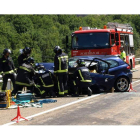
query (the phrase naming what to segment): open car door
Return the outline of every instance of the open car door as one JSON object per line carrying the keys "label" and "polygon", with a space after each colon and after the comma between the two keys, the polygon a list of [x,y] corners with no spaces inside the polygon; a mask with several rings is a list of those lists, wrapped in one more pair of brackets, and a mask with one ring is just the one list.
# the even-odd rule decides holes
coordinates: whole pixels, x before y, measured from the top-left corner
{"label": "open car door", "polygon": [[[99,88],[99,91],[107,91],[111,89],[113,86],[114,88],[115,77],[114,75],[110,75],[109,76],[108,71],[110,67],[110,63],[107,62],[103,60],[98,58],[94,58],[89,65],[88,67],[91,71],[91,68],[93,63],[97,63],[97,73],[90,73],[92,79],[93,87]],[[94,88],[93,91],[95,90]]]}

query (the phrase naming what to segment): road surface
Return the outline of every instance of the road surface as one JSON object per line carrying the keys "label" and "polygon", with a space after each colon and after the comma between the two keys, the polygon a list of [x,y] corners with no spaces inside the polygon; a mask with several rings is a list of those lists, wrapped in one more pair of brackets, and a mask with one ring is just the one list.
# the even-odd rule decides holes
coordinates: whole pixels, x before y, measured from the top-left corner
{"label": "road surface", "polygon": [[[133,77],[133,88],[138,91],[136,92],[115,93],[99,94],[97,95],[99,96],[93,95],[94,96],[88,98],[87,96],[79,97],[75,97],[55,98],[57,99],[57,103],[48,104],[44,104],[42,108],[21,108],[21,113],[23,117],[31,118],[28,120],[30,121],[22,121],[18,124],[14,123],[14,125],[139,125],[140,123],[140,75],[140,67],[138,67],[138,71],[134,72]],[[16,110],[2,110],[3,111],[3,115],[0,114],[0,119],[4,120],[0,123],[5,124],[9,123],[12,118],[16,116]],[[35,115],[41,112],[45,112],[40,115]],[[70,103],[72,105],[67,105]],[[3,119],[4,117],[6,115],[5,119]],[[85,101],[81,101],[79,100],[84,100]],[[77,103],[72,103],[75,102]],[[31,116],[34,115],[33,117]]]}
{"label": "road surface", "polygon": [[[76,104],[70,106],[65,108],[61,109],[48,113],[36,117],[29,121],[24,121],[20,122],[20,125],[140,125],[140,93],[136,93],[132,92],[130,93],[115,93],[101,94],[101,95]],[[140,86],[139,85],[135,87],[135,89],[140,90]]]}

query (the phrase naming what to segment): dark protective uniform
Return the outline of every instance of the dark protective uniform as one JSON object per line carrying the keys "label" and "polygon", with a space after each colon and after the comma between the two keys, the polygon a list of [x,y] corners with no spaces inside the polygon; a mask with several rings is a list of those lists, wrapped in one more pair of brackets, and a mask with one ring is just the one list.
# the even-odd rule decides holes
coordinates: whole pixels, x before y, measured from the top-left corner
{"label": "dark protective uniform", "polygon": [[91,91],[89,87],[92,85],[92,78],[91,80],[89,69],[85,67],[78,67],[75,72],[74,74],[76,85],[78,88],[80,93],[81,91],[84,95],[85,93],[89,95],[90,95]]}
{"label": "dark protective uniform", "polygon": [[12,92],[12,95],[15,95],[20,89],[21,91],[23,87],[27,87],[27,89],[29,89],[32,93],[33,91],[34,84],[33,77],[35,74],[34,70],[32,65],[30,64],[23,63],[21,66],[19,66],[17,77],[16,76],[15,88]]}
{"label": "dark protective uniform", "polygon": [[55,96],[54,89],[54,75],[48,70],[47,69],[44,73],[40,73],[36,74],[35,79],[35,84],[37,84],[39,92],[39,94],[40,94],[44,97],[47,95],[51,96]]}
{"label": "dark protective uniform", "polygon": [[13,61],[11,57],[8,57],[7,59],[3,56],[0,60],[0,74],[3,74],[3,83],[2,90],[6,90],[7,83],[8,79],[12,79],[11,80],[14,88],[15,86],[15,77],[16,79],[14,72],[16,71]]}
{"label": "dark protective uniform", "polygon": [[20,67],[23,63],[26,63],[28,58],[30,58],[26,55],[22,54],[20,54],[18,58],[18,63]]}
{"label": "dark protective uniform", "polygon": [[64,53],[59,53],[61,54],[56,54],[54,58],[54,73],[56,74],[57,82],[58,90],[58,94],[61,96],[65,96],[63,95],[68,93],[67,80],[68,82],[68,55],[67,55]]}
{"label": "dark protective uniform", "polygon": [[69,95],[74,95],[75,94],[76,96],[77,92],[77,88],[74,76],[72,75],[74,74],[69,74],[68,77],[68,89]]}

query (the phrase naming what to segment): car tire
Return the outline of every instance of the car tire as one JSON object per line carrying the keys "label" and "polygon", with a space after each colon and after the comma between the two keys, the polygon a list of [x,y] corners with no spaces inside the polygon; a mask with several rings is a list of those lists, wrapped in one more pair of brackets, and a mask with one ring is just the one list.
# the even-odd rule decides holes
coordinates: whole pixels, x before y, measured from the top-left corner
{"label": "car tire", "polygon": [[130,83],[128,78],[124,76],[121,76],[123,77],[119,77],[116,81],[115,84],[114,88],[115,86],[115,91],[120,92],[124,92],[128,91],[129,86],[129,82]]}

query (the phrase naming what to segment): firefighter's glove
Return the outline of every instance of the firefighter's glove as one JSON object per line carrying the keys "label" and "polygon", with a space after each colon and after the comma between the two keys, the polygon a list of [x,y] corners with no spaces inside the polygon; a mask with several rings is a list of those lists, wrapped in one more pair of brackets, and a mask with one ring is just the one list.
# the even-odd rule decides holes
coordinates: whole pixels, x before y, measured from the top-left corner
{"label": "firefighter's glove", "polygon": [[17,75],[17,69],[14,69],[14,71]]}
{"label": "firefighter's glove", "polygon": [[31,86],[35,86],[35,83],[33,82],[30,83]]}
{"label": "firefighter's glove", "polygon": [[34,84],[35,87],[38,88],[41,86],[39,85]]}

